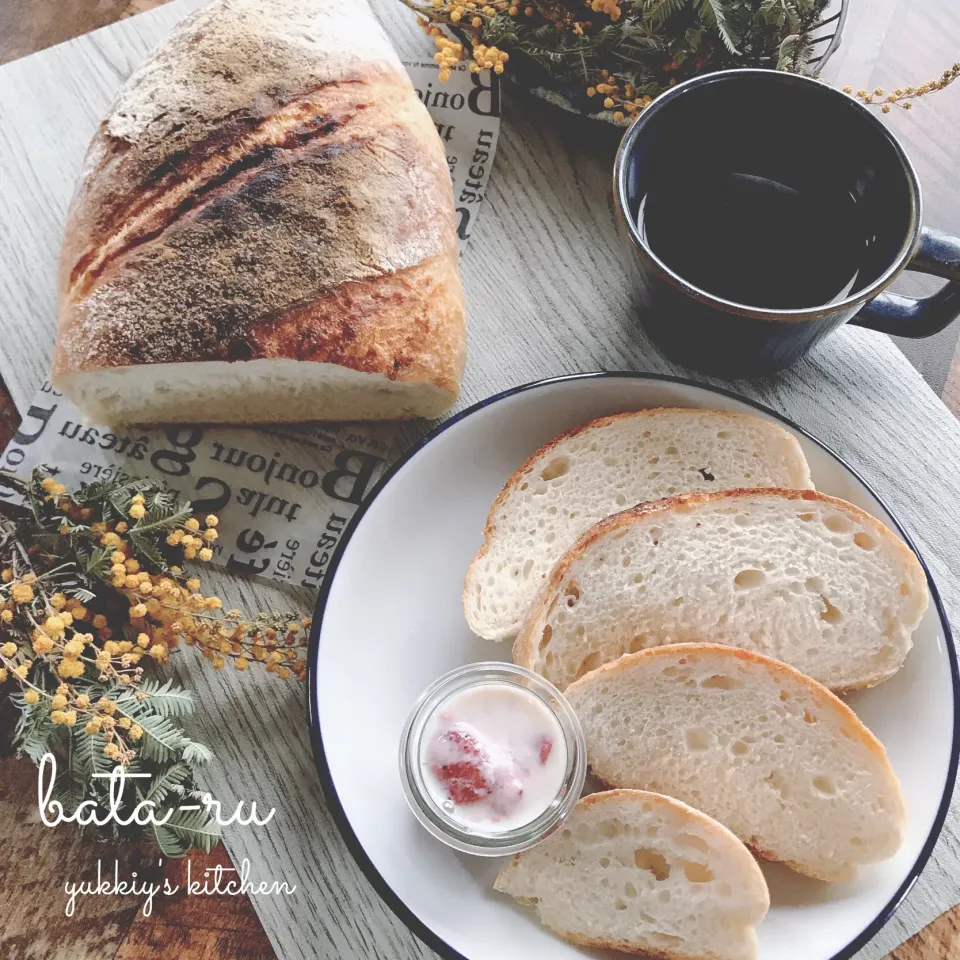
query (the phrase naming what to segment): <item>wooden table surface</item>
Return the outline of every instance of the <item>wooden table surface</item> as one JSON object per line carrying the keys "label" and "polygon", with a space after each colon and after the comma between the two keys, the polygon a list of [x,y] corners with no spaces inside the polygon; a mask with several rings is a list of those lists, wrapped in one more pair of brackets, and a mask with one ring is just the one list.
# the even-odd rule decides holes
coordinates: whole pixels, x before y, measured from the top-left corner
{"label": "wooden table surface", "polygon": [[[85,904],[81,917],[64,918],[61,902],[49,895],[67,863],[89,857],[94,840],[79,836],[69,827],[52,831],[37,822],[35,799],[36,769],[27,761],[8,757],[0,762],[0,860],[0,956],[14,960],[158,960],[175,954],[182,960],[261,960],[275,955],[248,899],[227,897],[159,898],[152,917],[142,917],[138,898],[103,898]],[[843,45],[831,72],[855,86],[918,84],[951,62],[960,46],[960,14],[952,0],[874,0],[854,6]],[[155,0],[6,0],[0,6],[0,64],[165,2]],[[960,90],[951,99],[917,106],[910,117],[897,117],[898,131],[911,153],[936,161],[926,165],[925,186],[929,186],[930,168],[940,172],[944,186],[954,177]],[[960,352],[955,352],[957,333],[942,335],[938,346],[908,349],[908,355],[956,413],[960,411]],[[948,912],[888,956],[888,960],[960,960],[960,907]],[[960,231],[960,199],[953,193],[953,202],[940,203],[928,223]],[[0,392],[0,448],[11,438],[20,419],[6,392]],[[126,848],[115,853],[132,870],[141,858],[153,859],[146,849]],[[228,862],[222,847],[208,857],[192,856],[194,868]],[[179,864],[172,863],[164,868],[177,883]],[[11,719],[0,703],[0,725]],[[934,189],[939,198],[951,196],[952,191]]]}

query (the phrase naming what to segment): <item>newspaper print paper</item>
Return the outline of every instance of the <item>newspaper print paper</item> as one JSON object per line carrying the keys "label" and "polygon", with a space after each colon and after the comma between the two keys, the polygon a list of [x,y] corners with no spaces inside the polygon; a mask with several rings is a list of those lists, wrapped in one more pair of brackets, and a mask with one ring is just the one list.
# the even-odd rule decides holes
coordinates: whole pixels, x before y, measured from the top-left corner
{"label": "newspaper print paper", "polygon": [[446,149],[458,219],[458,237],[462,248],[469,236],[484,196],[497,145],[500,113],[500,78],[488,70],[473,74],[464,62],[454,68],[449,81],[439,82],[437,64],[430,61],[404,61],[419,97],[429,110]]}
{"label": "newspaper print paper", "polygon": [[[163,480],[192,502],[198,514],[215,513],[220,517],[220,538],[214,545],[214,561],[232,572],[263,577],[283,584],[319,588],[348,520],[382,474],[393,450],[395,428],[389,424],[344,424],[242,428],[215,426],[124,427],[108,428],[90,422],[49,384],[45,382],[0,461],[0,472],[27,479],[34,467],[45,463],[70,490],[85,482],[147,477]],[[0,487],[0,500],[14,500],[13,491]]]}

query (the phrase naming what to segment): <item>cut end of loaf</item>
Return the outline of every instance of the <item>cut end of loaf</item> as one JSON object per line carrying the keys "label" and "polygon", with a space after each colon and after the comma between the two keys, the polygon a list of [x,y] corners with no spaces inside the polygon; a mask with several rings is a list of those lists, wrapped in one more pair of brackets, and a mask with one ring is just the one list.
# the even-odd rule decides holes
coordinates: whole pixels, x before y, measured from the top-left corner
{"label": "cut end of loaf", "polygon": [[59,279],[59,326],[53,380],[87,415],[109,423],[201,422],[250,423],[436,417],[455,400],[465,352],[464,305],[458,265],[455,209],[445,153],[434,124],[365,0],[344,4],[331,0],[220,0],[187,19],[129,79],[93,138],[65,225]]}
{"label": "cut end of loaf", "polygon": [[107,425],[161,423],[293,423],[319,421],[397,420],[438,417],[456,401],[456,390],[432,383],[395,381],[379,374],[361,372],[335,364],[281,359],[259,359],[247,361],[208,361],[188,363],[164,363],[86,371],[61,376],[55,384],[90,420]]}

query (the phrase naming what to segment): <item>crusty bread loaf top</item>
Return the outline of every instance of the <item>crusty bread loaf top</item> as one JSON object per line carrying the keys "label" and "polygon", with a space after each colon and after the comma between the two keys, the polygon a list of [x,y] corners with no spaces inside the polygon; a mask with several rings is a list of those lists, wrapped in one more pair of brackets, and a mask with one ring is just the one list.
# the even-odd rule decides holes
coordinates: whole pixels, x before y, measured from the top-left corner
{"label": "crusty bread loaf top", "polygon": [[797,439],[776,422],[758,416],[696,408],[653,408],[598,418],[559,435],[537,450],[511,475],[490,509],[483,534],[484,540],[466,575],[463,594],[465,616],[473,631],[492,640],[513,637],[529,604],[552,565],[583,531],[604,517],[638,503],[678,493],[746,486],[812,488],[809,469]]}
{"label": "crusty bread loaf top", "polygon": [[778,657],[837,691],[869,686],[891,677],[902,665],[929,599],[924,572],[915,555],[895,533],[853,504],[813,491],[758,489],[682,495],[621,512],[591,527],[558,561],[527,614],[513,647],[514,662],[540,673],[562,688],[580,675],[627,652],[682,641],[717,641]]}
{"label": "crusty bread loaf top", "polygon": [[823,880],[850,879],[858,866],[890,857],[899,848],[905,828],[905,807],[899,784],[882,745],[846,704],[815,681],[777,660],[718,644],[678,644],[628,654],[587,674],[565,692],[583,725],[592,773],[612,786],[654,790],[677,797],[722,822],[762,856],[786,863],[800,872]]}
{"label": "crusty bread loaf top", "polygon": [[495,888],[537,908],[542,923],[573,943],[670,960],[753,960],[758,944],[753,928],[769,910],[769,895],[762,873],[748,851],[725,827],[680,801],[653,793],[633,790],[611,790],[582,798],[564,825],[536,847],[515,856],[496,879]]}
{"label": "crusty bread loaf top", "polygon": [[59,380],[81,370],[145,363],[278,357],[331,362],[394,379],[426,380],[446,385],[454,397],[464,357],[463,303],[458,274],[454,209],[444,150],[427,112],[365,0],[216,0],[187,18],[124,86],[92,142],[68,217],[60,268],[60,327],[53,374]]}

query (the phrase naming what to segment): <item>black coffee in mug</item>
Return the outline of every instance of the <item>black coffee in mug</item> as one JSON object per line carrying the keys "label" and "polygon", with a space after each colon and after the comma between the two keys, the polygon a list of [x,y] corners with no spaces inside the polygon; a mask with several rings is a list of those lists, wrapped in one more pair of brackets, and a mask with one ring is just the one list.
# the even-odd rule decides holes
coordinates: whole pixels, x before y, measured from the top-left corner
{"label": "black coffee in mug", "polygon": [[812,307],[837,301],[855,289],[869,240],[856,200],[848,191],[802,190],[762,175],[734,170],[710,170],[691,180],[678,175],[659,183],[642,199],[638,214],[640,229],[652,251],[672,269],[698,287],[727,300],[758,307],[781,309]]}
{"label": "black coffee in mug", "polygon": [[[651,338],[668,357],[705,372],[729,376],[760,376],[788,366],[846,321],[905,336],[928,336],[960,314],[960,240],[921,226],[920,188],[909,158],[879,117],[854,99],[816,80],[780,71],[733,70],[693,78],[662,95],[641,114],[624,136],[613,172],[618,211],[649,285],[650,302],[641,319]],[[908,266],[952,280],[931,297],[917,299],[881,292]]]}

